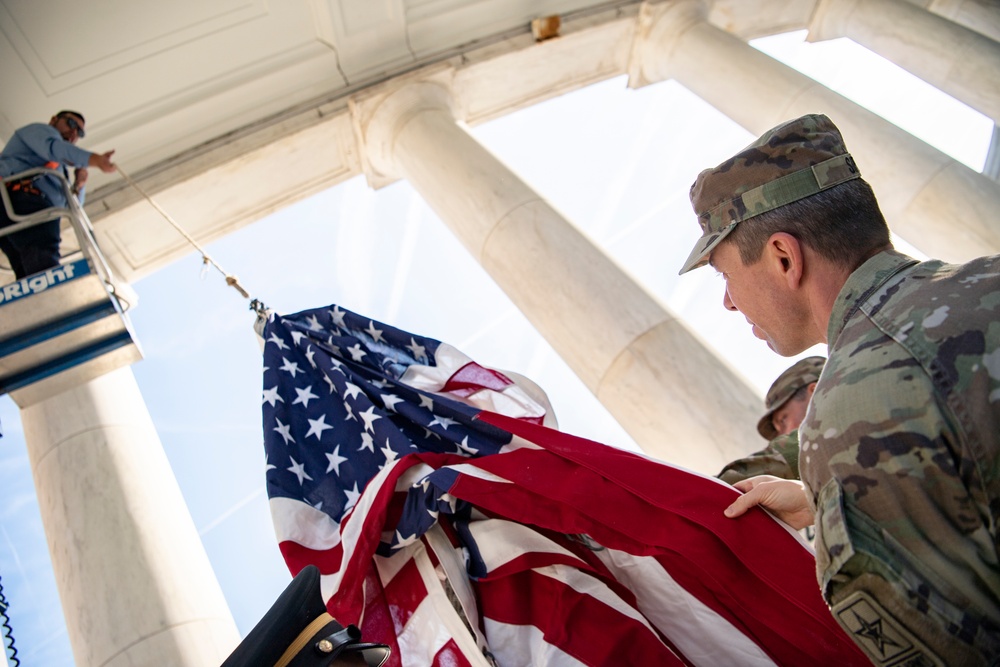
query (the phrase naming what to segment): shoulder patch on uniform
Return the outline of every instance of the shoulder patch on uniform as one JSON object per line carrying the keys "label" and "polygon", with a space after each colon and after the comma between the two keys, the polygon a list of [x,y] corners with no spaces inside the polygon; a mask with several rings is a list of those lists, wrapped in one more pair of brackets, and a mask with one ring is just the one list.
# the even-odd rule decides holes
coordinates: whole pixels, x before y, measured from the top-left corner
{"label": "shoulder patch on uniform", "polygon": [[831,609],[841,625],[876,665],[888,667],[946,667],[944,662],[928,650],[926,646],[910,633],[873,598],[865,591],[855,591]]}

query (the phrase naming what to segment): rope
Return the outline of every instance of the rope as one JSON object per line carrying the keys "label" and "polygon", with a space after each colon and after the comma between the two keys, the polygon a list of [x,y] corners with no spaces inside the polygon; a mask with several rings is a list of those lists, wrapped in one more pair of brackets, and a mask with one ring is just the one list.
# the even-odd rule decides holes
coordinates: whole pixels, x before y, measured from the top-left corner
{"label": "rope", "polygon": [[[250,299],[251,295],[240,283],[237,277],[227,272],[210,256],[193,237],[189,234],[147,193],[118,165],[116,165],[117,170],[128,184],[150,203],[157,212],[201,254],[204,266],[210,265],[217,269],[224,277],[227,285],[237,290],[243,298]],[[259,299],[251,299],[250,308],[260,315],[268,309]]]}

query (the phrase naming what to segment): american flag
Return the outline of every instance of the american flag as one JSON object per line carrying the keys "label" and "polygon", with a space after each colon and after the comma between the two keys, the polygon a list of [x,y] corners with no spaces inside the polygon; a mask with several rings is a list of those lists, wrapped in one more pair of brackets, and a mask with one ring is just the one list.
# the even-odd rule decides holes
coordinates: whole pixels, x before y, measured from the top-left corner
{"label": "american flag", "polygon": [[280,549],[293,575],[312,562],[322,571],[322,590],[330,613],[342,623],[358,624],[367,640],[390,644],[393,665],[844,665],[869,663],[834,621],[819,595],[812,554],[796,535],[760,510],[734,522],[721,513],[738,492],[716,480],[549,428],[544,398],[507,375],[480,365],[446,343],[406,332],[334,306],[283,316],[271,315],[264,328],[263,419],[269,500]]}

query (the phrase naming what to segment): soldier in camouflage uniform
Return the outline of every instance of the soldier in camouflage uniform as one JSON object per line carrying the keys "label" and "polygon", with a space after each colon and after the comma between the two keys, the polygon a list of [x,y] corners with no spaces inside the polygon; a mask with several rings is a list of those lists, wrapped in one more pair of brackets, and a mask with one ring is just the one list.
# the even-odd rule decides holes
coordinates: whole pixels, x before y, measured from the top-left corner
{"label": "soldier in camouflage uniform", "polygon": [[710,262],[726,280],[725,308],[743,313],[757,335],[779,354],[793,355],[821,341],[829,345],[829,357],[800,430],[800,482],[762,476],[736,483],[744,493],[725,513],[737,517],[754,505],[764,506],[797,529],[815,522],[818,579],[833,614],[876,665],[1000,665],[1000,566],[997,523],[1000,505],[1000,256],[980,258],[962,265],[918,261],[892,250],[887,228],[872,191],[861,177],[836,127],[825,116],[813,114],[776,127],[728,161],[701,173],[692,187],[691,200],[704,233],[681,272]]}
{"label": "soldier in camouflage uniform", "polygon": [[825,357],[813,356],[799,360],[777,378],[767,392],[765,403],[766,412],[759,421],[757,428],[762,437],[769,441],[766,448],[747,457],[732,462],[725,466],[718,476],[721,480],[731,484],[754,476],[766,474],[786,479],[799,479],[798,460],[799,448],[797,431],[802,420],[825,361]]}

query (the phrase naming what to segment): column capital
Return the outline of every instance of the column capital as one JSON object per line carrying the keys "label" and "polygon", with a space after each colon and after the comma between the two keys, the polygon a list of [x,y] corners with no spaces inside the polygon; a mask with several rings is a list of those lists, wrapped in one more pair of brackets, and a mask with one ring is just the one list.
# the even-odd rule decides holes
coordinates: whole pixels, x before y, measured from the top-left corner
{"label": "column capital", "polygon": [[395,156],[395,142],[405,125],[417,115],[429,111],[444,112],[456,118],[456,106],[451,86],[455,70],[449,66],[423,72],[417,77],[400,81],[395,85],[352,97],[349,103],[355,132],[361,150],[361,164],[369,184],[372,188],[379,188],[397,180],[401,176]]}
{"label": "column capital", "polygon": [[671,71],[671,55],[680,37],[693,26],[707,21],[708,8],[703,0],[681,0],[674,2],[644,2],[640,9],[634,38],[627,68],[628,84],[630,88],[638,88],[672,78]]}
{"label": "column capital", "polygon": [[846,36],[849,32],[847,25],[850,16],[857,4],[856,0],[817,0],[813,15],[808,28],[808,42],[819,42]]}

